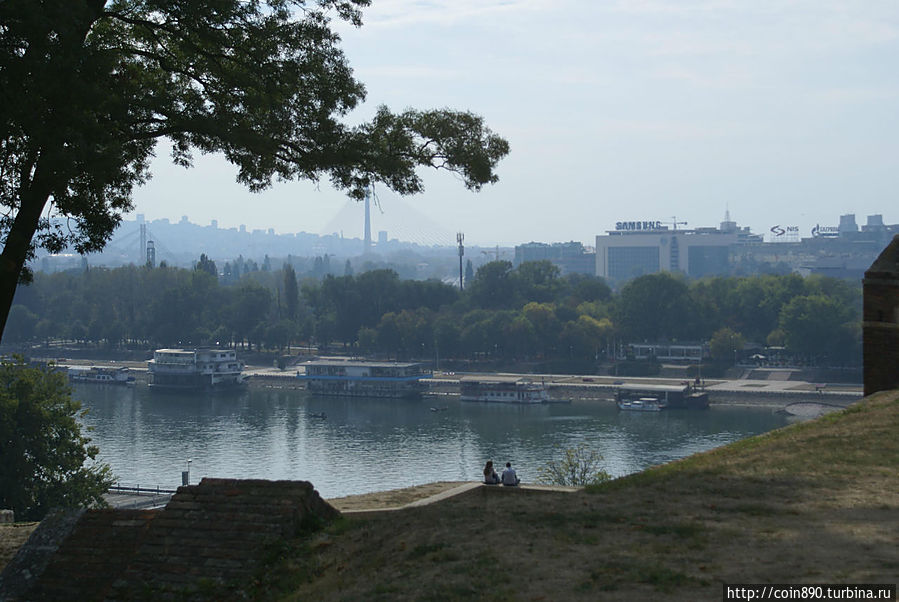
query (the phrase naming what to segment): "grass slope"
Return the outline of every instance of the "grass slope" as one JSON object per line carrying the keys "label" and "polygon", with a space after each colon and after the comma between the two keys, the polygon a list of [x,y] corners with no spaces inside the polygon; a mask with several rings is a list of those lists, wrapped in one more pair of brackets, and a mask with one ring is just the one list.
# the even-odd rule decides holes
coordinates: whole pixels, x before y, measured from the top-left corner
{"label": "grass slope", "polygon": [[573,494],[484,488],[434,505],[356,518],[345,517],[312,538],[290,542],[273,552],[270,563],[249,595],[265,599],[304,600],[552,600],[721,599],[723,583],[896,582],[899,567],[899,391],[874,395],[845,411],[762,435]]}

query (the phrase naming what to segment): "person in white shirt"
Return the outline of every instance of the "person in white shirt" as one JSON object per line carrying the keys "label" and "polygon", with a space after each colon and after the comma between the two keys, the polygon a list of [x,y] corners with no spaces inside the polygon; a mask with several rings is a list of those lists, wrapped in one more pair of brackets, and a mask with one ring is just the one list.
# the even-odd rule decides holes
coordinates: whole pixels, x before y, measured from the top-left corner
{"label": "person in white shirt", "polygon": [[502,473],[501,479],[503,486],[516,486],[520,483],[520,479],[517,476],[515,470],[511,467],[511,463],[507,461],[506,466]]}

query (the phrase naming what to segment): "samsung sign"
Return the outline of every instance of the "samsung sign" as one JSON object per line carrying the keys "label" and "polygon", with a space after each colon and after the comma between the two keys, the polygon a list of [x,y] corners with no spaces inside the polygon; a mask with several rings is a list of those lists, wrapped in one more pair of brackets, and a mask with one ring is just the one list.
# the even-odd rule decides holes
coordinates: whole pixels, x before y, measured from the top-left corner
{"label": "samsung sign", "polygon": [[623,221],[621,222],[616,222],[615,228],[619,231],[645,231],[658,230],[662,229],[662,225],[661,221]]}

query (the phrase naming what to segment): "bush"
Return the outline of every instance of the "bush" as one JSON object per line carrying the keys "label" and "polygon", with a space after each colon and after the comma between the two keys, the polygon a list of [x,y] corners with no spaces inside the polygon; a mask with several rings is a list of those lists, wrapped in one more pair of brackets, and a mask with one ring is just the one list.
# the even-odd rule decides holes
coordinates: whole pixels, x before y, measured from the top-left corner
{"label": "bush", "polygon": [[582,443],[576,447],[566,449],[563,456],[560,460],[552,460],[538,470],[538,483],[567,486],[582,486],[598,484],[612,479],[610,474],[601,468],[602,457],[598,452],[588,449],[586,445]]}

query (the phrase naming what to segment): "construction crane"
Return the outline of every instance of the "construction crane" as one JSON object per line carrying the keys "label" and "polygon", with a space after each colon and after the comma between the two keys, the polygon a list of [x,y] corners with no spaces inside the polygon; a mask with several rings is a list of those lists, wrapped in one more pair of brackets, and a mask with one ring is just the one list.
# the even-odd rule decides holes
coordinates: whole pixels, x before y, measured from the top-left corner
{"label": "construction crane", "polygon": [[482,250],[481,253],[487,256],[494,255],[495,261],[499,261],[501,256],[505,256],[504,252],[500,253],[499,245],[497,245],[495,249],[490,251]]}
{"label": "construction crane", "polygon": [[671,225],[673,226],[673,230],[676,231],[678,225],[687,225],[687,221],[677,221],[677,220],[676,216],[673,216],[671,222],[661,222],[666,224],[667,225]]}

